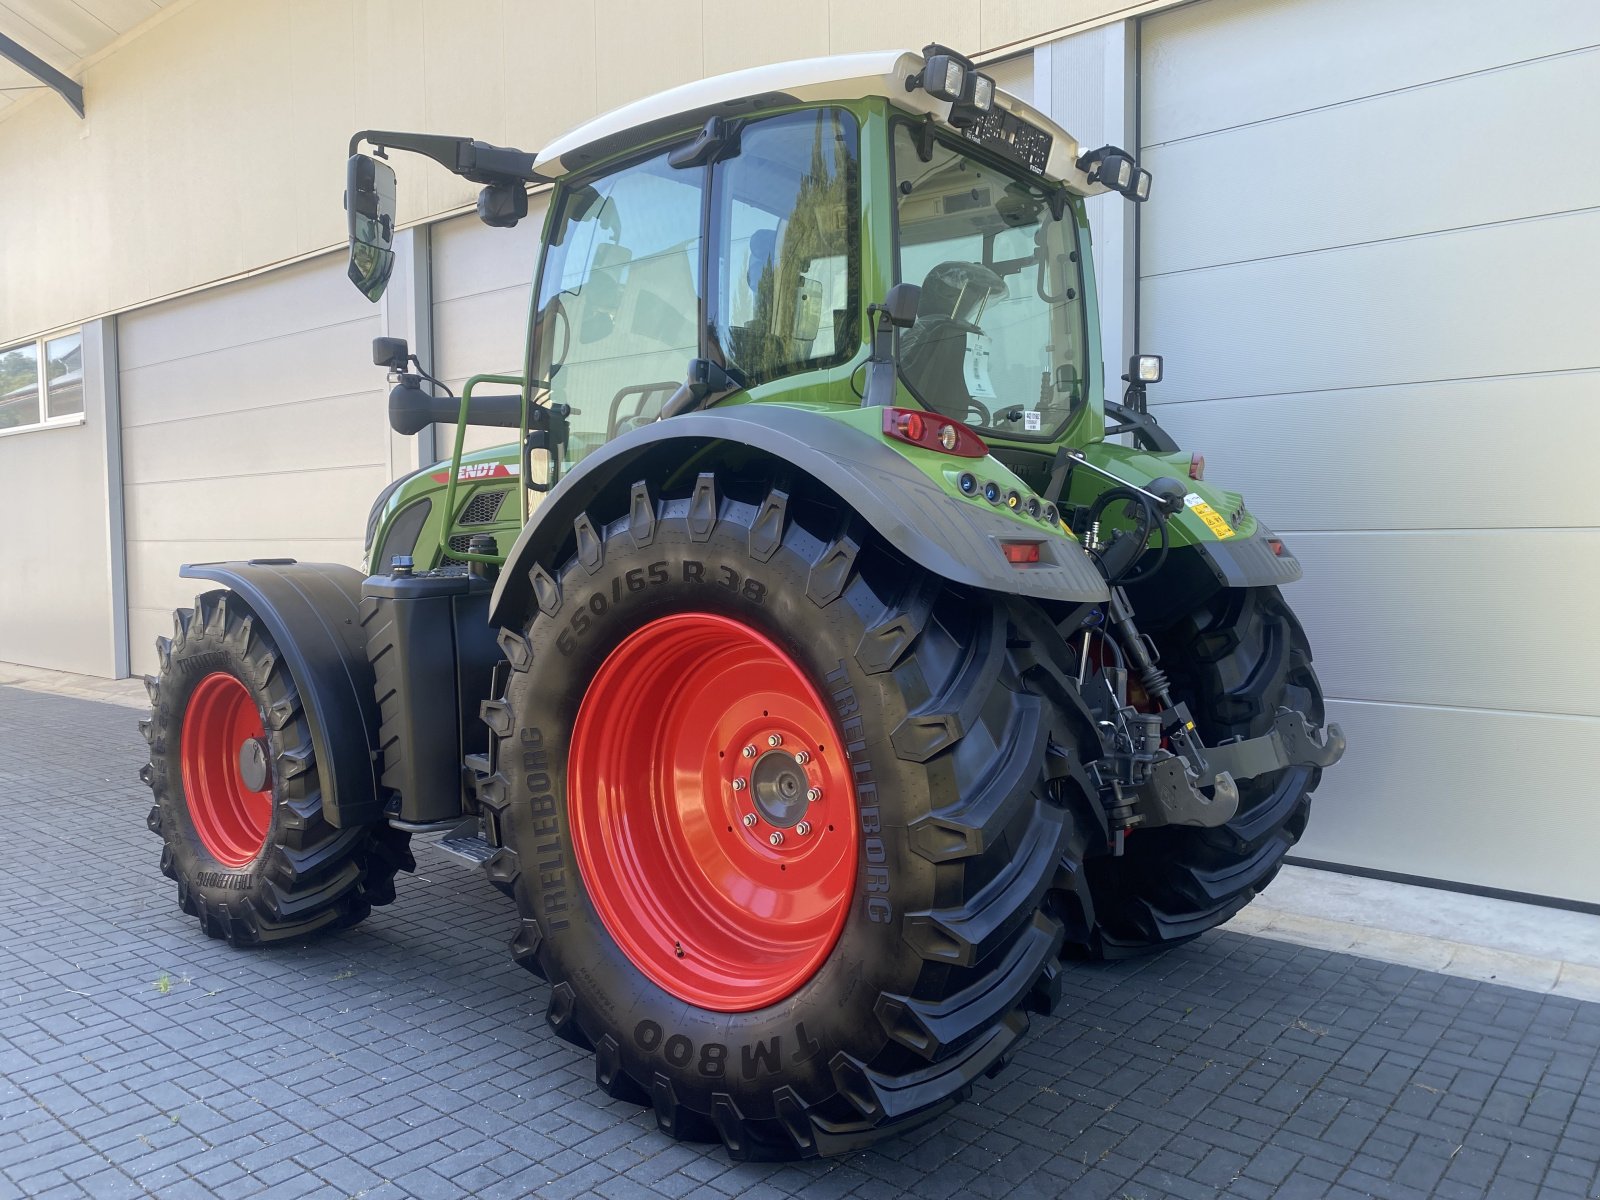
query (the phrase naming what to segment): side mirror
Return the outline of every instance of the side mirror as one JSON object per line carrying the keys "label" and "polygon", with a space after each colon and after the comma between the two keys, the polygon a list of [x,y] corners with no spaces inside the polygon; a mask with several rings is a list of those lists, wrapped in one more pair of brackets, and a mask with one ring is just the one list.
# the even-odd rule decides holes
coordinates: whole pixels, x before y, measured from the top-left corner
{"label": "side mirror", "polygon": [[394,255],[392,247],[395,229],[396,203],[395,173],[389,164],[364,154],[354,154],[348,161],[345,201],[350,249],[348,276],[362,294],[375,303],[383,294],[393,269]]}
{"label": "side mirror", "polygon": [[890,324],[898,328],[908,328],[913,325],[920,305],[921,286],[907,283],[899,283],[890,288],[882,304],[877,307],[887,318]]}
{"label": "side mirror", "polygon": [[914,323],[920,303],[921,288],[917,285],[900,283],[891,287],[881,303],[870,305],[868,311],[871,328],[871,352],[868,359],[863,399],[863,407],[882,407],[894,404],[897,376],[893,330],[897,328],[910,328]]}

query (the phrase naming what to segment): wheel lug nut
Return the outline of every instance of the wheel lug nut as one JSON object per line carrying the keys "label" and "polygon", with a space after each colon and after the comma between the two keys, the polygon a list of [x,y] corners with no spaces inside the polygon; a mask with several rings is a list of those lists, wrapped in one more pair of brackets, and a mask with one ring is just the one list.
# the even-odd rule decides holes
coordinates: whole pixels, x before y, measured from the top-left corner
{"label": "wheel lug nut", "polygon": [[743,757],[747,759],[755,757],[758,749],[752,744],[743,748],[742,753]]}
{"label": "wheel lug nut", "polygon": [[736,777],[732,782],[732,787],[735,792],[744,791],[747,785],[746,780],[741,777]]}
{"label": "wheel lug nut", "polygon": [[769,747],[776,748],[782,744],[782,738],[780,734],[775,733],[770,735],[767,740]]}
{"label": "wheel lug nut", "polygon": [[819,787],[812,787],[807,791],[806,796],[807,802],[816,803],[822,799],[823,793]]}
{"label": "wheel lug nut", "polygon": [[774,831],[769,837],[769,843],[775,847],[780,845],[784,842],[783,834],[779,831]]}
{"label": "wheel lug nut", "polygon": [[752,813],[748,813],[743,816],[742,821],[745,827],[752,827],[756,825],[758,821],[756,814]]}
{"label": "wheel lug nut", "polygon": [[803,766],[811,761],[811,756],[808,751],[802,750],[795,755],[795,760],[798,764]]}
{"label": "wheel lug nut", "polygon": [[810,834],[811,827],[808,821],[800,821],[795,827],[795,832],[801,836],[806,836]]}

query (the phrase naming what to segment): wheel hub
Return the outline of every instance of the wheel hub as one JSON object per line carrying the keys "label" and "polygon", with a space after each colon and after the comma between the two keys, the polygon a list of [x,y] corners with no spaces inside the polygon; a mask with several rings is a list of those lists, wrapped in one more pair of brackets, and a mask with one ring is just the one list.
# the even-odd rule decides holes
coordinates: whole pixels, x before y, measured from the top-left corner
{"label": "wheel hub", "polygon": [[760,821],[781,829],[792,828],[802,821],[811,805],[806,796],[812,785],[804,767],[793,755],[774,748],[758,758],[751,773],[748,790]]}
{"label": "wheel hub", "polygon": [[264,739],[259,737],[247,737],[240,747],[239,756],[239,767],[241,779],[246,789],[253,792],[259,792],[266,788],[268,780],[267,757]]}

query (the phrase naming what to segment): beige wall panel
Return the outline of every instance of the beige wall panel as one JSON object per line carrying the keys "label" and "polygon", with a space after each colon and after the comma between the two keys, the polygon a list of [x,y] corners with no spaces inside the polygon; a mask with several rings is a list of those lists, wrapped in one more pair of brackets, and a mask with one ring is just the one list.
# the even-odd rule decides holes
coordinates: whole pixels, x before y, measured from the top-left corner
{"label": "beige wall panel", "polygon": [[[282,269],[239,284],[176,300],[128,315],[122,323],[120,360],[124,370],[317,330],[363,320],[376,323],[379,309],[356,292],[344,275],[344,258],[337,253]],[[285,294],[292,294],[292,302],[285,303]]]}
{"label": "beige wall panel", "polygon": [[7,514],[0,541],[0,660],[95,675],[110,675],[112,662],[110,566],[107,543],[103,411],[88,411],[85,424],[0,437],[0,483],[8,502],[38,513],[40,519],[28,521],[18,511]]}
{"label": "beige wall panel", "polygon": [[1141,340],[1169,356],[1168,379],[1150,394],[1154,405],[1224,396],[1258,395],[1521,373],[1589,369],[1600,365],[1600,272],[1600,210],[1168,275],[1143,281]]}
{"label": "beige wall panel", "polygon": [[529,291],[538,256],[549,193],[531,195],[529,216],[512,229],[494,229],[483,224],[474,214],[439,223],[432,230],[432,293],[435,304],[473,294],[509,288]]}
{"label": "beige wall panel", "polygon": [[857,0],[827,0],[826,19],[829,27],[829,53],[903,48],[920,50],[927,42],[938,42],[969,53],[985,47],[980,38],[980,9],[996,0],[886,0],[864,4]]}
{"label": "beige wall panel", "polygon": [[[232,348],[225,348],[124,371],[125,427],[165,422],[182,422],[197,416],[260,409],[364,391],[381,398],[388,394],[385,371],[370,362],[370,341],[379,332],[375,322],[351,322]],[[173,435],[185,436],[180,425]]]}
{"label": "beige wall panel", "polygon": [[1514,530],[1475,529],[1366,532],[1297,532],[1290,543],[1305,569],[1305,581],[1289,588],[1290,601],[1306,627],[1327,695],[1347,698],[1600,717],[1600,638],[1585,635],[1596,623],[1600,565],[1600,529]]}
{"label": "beige wall panel", "polygon": [[[1600,760],[1600,722],[1595,719],[1335,701],[1329,707],[1329,719],[1341,722],[1351,742],[1347,757],[1325,776],[1315,796],[1310,825],[1295,853],[1306,857],[1438,879],[1460,880],[1497,888],[1600,904],[1600,873],[1594,866],[1595,847],[1600,846],[1600,806],[1595,806],[1589,765]],[[1537,828],[1518,818],[1527,804],[1537,806]],[[1534,748],[1519,754],[1511,747]]]}
{"label": "beige wall panel", "polygon": [[[1571,114],[1600,112],[1600,48],[1448,81],[1149,149],[1140,158],[1157,180],[1141,253],[1141,271],[1147,276],[1230,262],[1424,233],[1600,205],[1600,158],[1572,152]],[[1561,164],[1544,174],[1537,188],[1501,186],[1507,154],[1522,163]],[[1360,186],[1352,186],[1352,165],[1365,164],[1377,173]],[[1426,131],[1426,135],[1394,139],[1395,130]],[[1232,219],[1241,208],[1250,219]]]}
{"label": "beige wall panel", "polygon": [[387,420],[384,394],[368,391],[352,395],[294,401],[263,408],[248,408],[173,422],[124,427],[125,480],[127,484],[282,475],[287,486],[303,472],[359,465],[387,465],[380,432]]}
{"label": "beige wall panel", "polygon": [[434,310],[436,367],[438,375],[454,388],[471,375],[486,373],[521,373],[525,351],[528,293],[525,287],[519,287],[472,295],[436,304]]}
{"label": "beige wall panel", "polygon": [[[346,238],[346,220],[343,211],[348,140],[358,126],[356,115],[356,79],[349,66],[358,57],[355,35],[355,0],[280,0],[279,8],[287,8],[288,34],[293,51],[287,69],[293,129],[298,151],[316,166],[295,172],[292,195],[297,218],[296,241],[302,250],[329,244]],[[403,71],[403,58],[392,65]]]}
{"label": "beige wall panel", "polygon": [[704,73],[709,76],[777,61],[823,56],[830,53],[830,23],[827,11],[817,4],[766,3],[756,7],[747,0],[704,0]]}
{"label": "beige wall panel", "polygon": [[[1210,0],[1174,8],[1144,21],[1142,136],[1146,146],[1302,111],[1600,43],[1600,6],[1588,0],[1411,0],[1338,0],[1334,3],[1299,0]],[[1414,146],[1396,141],[1388,147],[1402,164]],[[1361,187],[1404,187],[1402,180],[1386,176]],[[1512,146],[1489,146],[1490,150],[1516,153]]]}
{"label": "beige wall panel", "polygon": [[[530,148],[540,146],[601,111],[598,87],[601,60],[597,55],[597,10],[593,4],[573,4],[565,0],[514,0],[506,5],[502,36],[508,144]],[[615,30],[606,30],[607,39],[615,36]]]}
{"label": "beige wall panel", "polygon": [[1162,406],[1159,419],[1182,446],[1205,454],[1208,476],[1239,492],[1279,531],[1354,529],[1600,526],[1600,492],[1592,478],[1593,449],[1600,444],[1600,373],[1591,371],[1220,400]]}
{"label": "beige wall panel", "polygon": [[699,0],[593,0],[595,19],[593,62],[597,110],[602,111],[705,76],[703,46],[707,36]]}
{"label": "beige wall panel", "polygon": [[259,540],[362,536],[370,502],[389,480],[385,464],[311,470],[275,475],[128,484],[127,533],[132,557],[135,544],[148,541]]}

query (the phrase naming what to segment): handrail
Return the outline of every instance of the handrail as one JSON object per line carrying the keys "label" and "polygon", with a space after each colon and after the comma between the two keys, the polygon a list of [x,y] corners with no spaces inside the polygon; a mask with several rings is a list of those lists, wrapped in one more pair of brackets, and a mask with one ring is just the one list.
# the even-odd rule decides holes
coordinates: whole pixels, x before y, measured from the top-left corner
{"label": "handrail", "polygon": [[520,525],[526,525],[529,515],[527,480],[522,478],[522,448],[527,443],[530,391],[525,375],[480,374],[470,377],[463,386],[460,399],[455,438],[445,496],[445,512],[447,516],[444,541],[449,556],[464,561],[498,565],[504,562],[504,555],[486,555],[467,550],[457,551],[448,549],[449,539],[457,530],[456,494],[473,387],[483,383],[516,385],[520,388],[521,398],[518,449],[518,477],[523,485],[519,488],[520,504]]}

